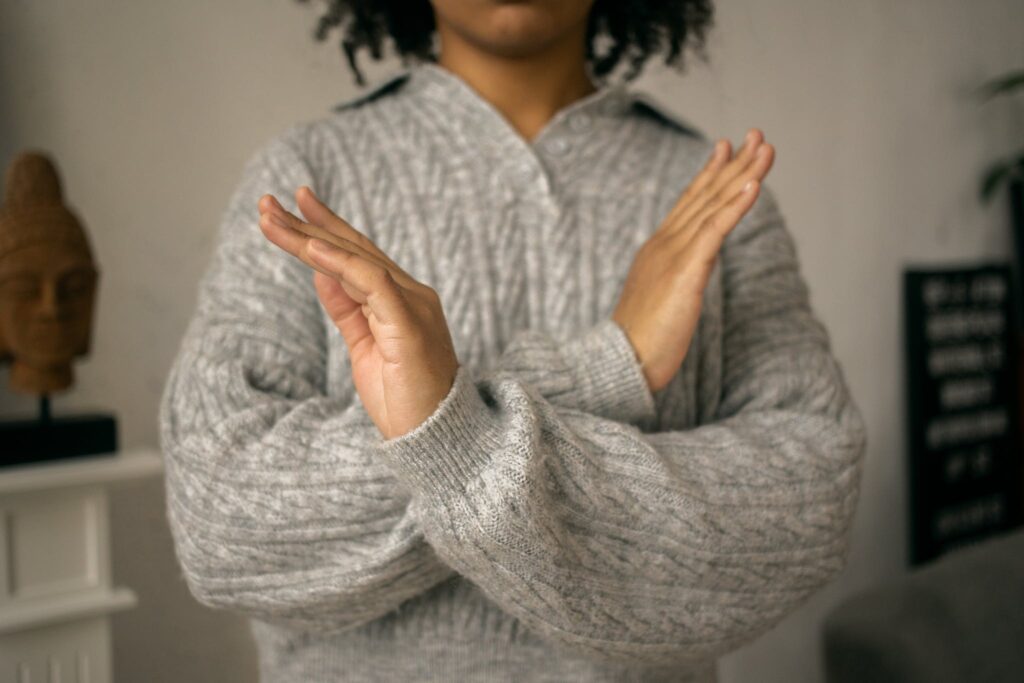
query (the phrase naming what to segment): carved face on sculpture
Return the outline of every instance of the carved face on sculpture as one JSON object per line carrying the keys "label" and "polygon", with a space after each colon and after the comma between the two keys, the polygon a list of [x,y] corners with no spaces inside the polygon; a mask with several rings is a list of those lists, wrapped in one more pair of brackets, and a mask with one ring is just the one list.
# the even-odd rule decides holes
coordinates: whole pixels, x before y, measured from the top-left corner
{"label": "carved face on sculpture", "polygon": [[12,361],[10,385],[17,392],[39,395],[66,389],[73,384],[72,362],[76,358],[89,352],[93,312],[99,274],[95,266],[84,231],[76,217],[63,205],[56,171],[51,162],[42,155],[25,153],[19,156],[8,171],[4,205],[0,210],[0,359]]}

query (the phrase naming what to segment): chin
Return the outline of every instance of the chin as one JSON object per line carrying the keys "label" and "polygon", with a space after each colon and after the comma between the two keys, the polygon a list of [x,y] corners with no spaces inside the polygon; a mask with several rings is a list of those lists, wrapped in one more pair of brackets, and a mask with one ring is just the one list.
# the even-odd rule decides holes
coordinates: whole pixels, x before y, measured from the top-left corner
{"label": "chin", "polygon": [[560,39],[580,21],[585,21],[591,2],[576,0],[432,0],[436,11],[443,15],[463,38],[492,53],[510,57],[529,55]]}
{"label": "chin", "polygon": [[536,16],[521,16],[527,13],[521,11],[520,16],[512,17],[504,16],[495,18],[480,42],[486,46],[489,51],[507,56],[525,56],[538,51],[559,38],[558,28],[549,18],[538,13],[532,13]]}

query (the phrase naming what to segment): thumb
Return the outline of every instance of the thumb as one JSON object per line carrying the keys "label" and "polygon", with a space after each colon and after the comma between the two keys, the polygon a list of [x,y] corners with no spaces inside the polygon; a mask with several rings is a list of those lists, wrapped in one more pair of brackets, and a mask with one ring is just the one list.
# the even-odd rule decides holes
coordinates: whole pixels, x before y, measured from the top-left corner
{"label": "thumb", "polygon": [[362,311],[362,305],[351,296],[340,281],[319,271],[313,271],[314,287],[323,306],[328,315],[339,330],[350,349],[356,345],[368,335],[372,336],[368,321]]}

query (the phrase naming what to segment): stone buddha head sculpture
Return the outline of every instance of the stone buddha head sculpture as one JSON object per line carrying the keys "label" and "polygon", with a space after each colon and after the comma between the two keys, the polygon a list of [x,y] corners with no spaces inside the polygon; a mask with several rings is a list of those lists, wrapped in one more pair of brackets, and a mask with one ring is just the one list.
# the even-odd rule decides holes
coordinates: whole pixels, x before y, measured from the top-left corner
{"label": "stone buddha head sculpture", "polygon": [[16,157],[7,170],[3,203],[0,207],[0,362],[11,362],[10,388],[19,393],[41,395],[68,389],[73,383],[72,364],[75,358],[87,354],[90,346],[93,311],[99,274],[82,224],[63,202],[61,185],[55,165],[43,153],[25,152]]}

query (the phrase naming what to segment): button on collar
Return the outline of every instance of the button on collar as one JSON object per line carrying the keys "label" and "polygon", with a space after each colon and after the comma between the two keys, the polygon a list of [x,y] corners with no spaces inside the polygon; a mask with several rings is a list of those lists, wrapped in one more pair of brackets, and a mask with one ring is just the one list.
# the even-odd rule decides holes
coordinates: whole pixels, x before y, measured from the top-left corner
{"label": "button on collar", "polygon": [[568,151],[569,147],[567,140],[561,137],[557,137],[548,140],[545,145],[545,149],[550,152],[557,155],[561,155]]}
{"label": "button on collar", "polygon": [[532,180],[536,174],[534,165],[528,161],[524,160],[517,163],[513,169],[516,176],[525,182]]}
{"label": "button on collar", "polygon": [[524,158],[513,163],[509,169],[513,182],[522,189],[528,187],[545,192],[549,191],[549,182],[545,171],[536,164],[533,160]]}
{"label": "button on collar", "polygon": [[591,121],[591,117],[587,114],[581,112],[570,117],[568,122],[571,128],[576,131],[581,131],[589,128]]}

